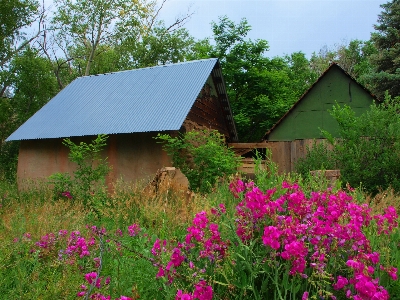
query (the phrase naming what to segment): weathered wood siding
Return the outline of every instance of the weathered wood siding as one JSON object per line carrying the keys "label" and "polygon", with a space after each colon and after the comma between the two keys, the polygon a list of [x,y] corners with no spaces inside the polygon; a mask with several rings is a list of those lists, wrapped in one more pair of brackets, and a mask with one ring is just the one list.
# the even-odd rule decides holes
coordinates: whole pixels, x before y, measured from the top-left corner
{"label": "weathered wood siding", "polygon": [[197,124],[206,128],[213,129],[218,131],[226,136],[228,140],[233,139],[232,134],[230,131],[229,124],[227,124],[225,113],[226,113],[226,108],[223,99],[219,98],[217,93],[216,86],[211,75],[205,84],[202,89],[198,97],[194,103],[186,119],[194,122]]}
{"label": "weathered wood siding", "polygon": [[[326,139],[302,139],[304,140],[284,141],[270,141],[263,143],[258,143],[257,146],[260,150],[265,148],[270,150],[272,155],[272,161],[278,165],[278,171],[280,174],[284,173],[295,172],[295,165],[296,161],[300,158],[305,157],[308,148],[311,149],[314,144],[314,142],[319,143],[326,143]],[[246,158],[247,159],[243,159],[243,165],[239,169],[239,170],[250,174],[254,173],[254,160]],[[235,148],[235,145],[237,149],[241,147],[241,144],[229,144]],[[244,148],[246,144],[242,144]]]}
{"label": "weathered wood siding", "polygon": [[331,116],[329,112],[337,102],[341,106],[346,105],[350,106],[354,111],[357,116],[368,110],[373,102],[373,96],[353,79],[347,75],[338,67],[333,67],[298,101],[288,113],[270,132],[267,138],[270,141],[288,141],[304,139],[322,138],[321,129],[327,130],[335,137],[339,137],[339,128],[335,119]]}

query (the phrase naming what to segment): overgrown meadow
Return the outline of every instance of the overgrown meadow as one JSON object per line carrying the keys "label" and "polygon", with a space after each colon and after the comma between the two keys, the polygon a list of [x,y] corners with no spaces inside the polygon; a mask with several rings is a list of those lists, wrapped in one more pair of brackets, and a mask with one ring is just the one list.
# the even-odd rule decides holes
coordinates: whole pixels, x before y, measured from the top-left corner
{"label": "overgrown meadow", "polygon": [[16,187],[1,183],[0,272],[0,292],[3,299],[245,299],[398,299],[400,294],[400,285],[396,275],[400,262],[398,220],[397,210],[399,199],[388,190],[372,198],[353,188],[328,187],[328,182],[320,178],[302,178],[295,176],[280,176],[260,168],[254,181],[247,181],[235,176],[221,180],[208,195],[192,194],[177,190],[166,181],[156,192],[141,185],[130,186],[121,182],[115,186],[115,193],[110,196],[92,194],[93,200],[84,202],[67,194],[56,197],[47,185],[34,185],[26,192],[17,192]]}

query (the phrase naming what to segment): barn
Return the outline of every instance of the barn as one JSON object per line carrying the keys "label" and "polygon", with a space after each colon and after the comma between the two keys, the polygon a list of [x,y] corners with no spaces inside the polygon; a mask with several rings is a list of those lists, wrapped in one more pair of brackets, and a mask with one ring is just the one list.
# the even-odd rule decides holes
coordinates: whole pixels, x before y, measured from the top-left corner
{"label": "barn", "polygon": [[119,178],[129,182],[148,178],[154,175],[161,167],[172,166],[171,160],[154,138],[159,132],[174,133],[207,128],[214,129],[225,135],[227,142],[236,142],[238,138],[229,103],[219,61],[213,58],[139,69],[77,78],[66,87],[11,135],[6,141],[21,140],[19,153],[17,174],[19,187],[23,187],[27,179],[43,179],[57,172],[72,172],[76,166],[68,160],[68,148],[62,144],[63,138],[70,138],[74,142],[90,142],[99,134],[109,134],[108,144],[104,154],[113,168],[107,179],[109,186]]}
{"label": "barn", "polygon": [[266,133],[262,142],[251,144],[229,144],[239,152],[241,148],[243,153],[252,148],[269,148],[272,153],[272,160],[278,164],[280,173],[294,171],[294,164],[299,157],[303,157],[307,150],[307,146],[313,146],[314,140],[323,139],[321,129],[328,131],[334,137],[339,137],[339,128],[337,122],[330,114],[329,110],[331,110],[336,103],[342,106],[347,105],[352,108],[357,116],[368,110],[376,97],[372,94],[336,63],[332,63],[316,81],[299,99],[279,121]]}
{"label": "barn", "polygon": [[338,124],[330,114],[329,110],[337,103],[341,106],[345,105],[350,106],[357,116],[369,109],[373,101],[377,98],[360,84],[336,63],[332,63],[329,67],[309,89],[273,127],[265,134],[265,140],[272,141],[289,141],[322,138],[321,129],[326,130],[331,133],[334,137],[339,137]]}

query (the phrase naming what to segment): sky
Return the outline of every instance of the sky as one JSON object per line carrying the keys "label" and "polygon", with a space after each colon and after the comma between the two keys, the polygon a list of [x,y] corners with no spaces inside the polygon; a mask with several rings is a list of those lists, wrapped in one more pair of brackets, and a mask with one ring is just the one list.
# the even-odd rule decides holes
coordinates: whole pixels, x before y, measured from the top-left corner
{"label": "sky", "polygon": [[236,23],[245,17],[252,29],[247,37],[254,39],[263,39],[268,41],[270,48],[267,57],[282,56],[300,51],[310,58],[313,52],[317,53],[325,46],[331,48],[338,44],[348,43],[352,39],[368,40],[374,30],[373,25],[377,23],[378,16],[382,11],[380,5],[389,2],[384,0],[241,0],[168,0],[161,12],[161,19],[165,20],[167,25],[173,21],[177,15],[183,15],[189,8],[195,13],[185,26],[194,37],[200,39],[212,36],[211,25],[212,21],[218,22],[218,17],[226,15],[230,19]]}

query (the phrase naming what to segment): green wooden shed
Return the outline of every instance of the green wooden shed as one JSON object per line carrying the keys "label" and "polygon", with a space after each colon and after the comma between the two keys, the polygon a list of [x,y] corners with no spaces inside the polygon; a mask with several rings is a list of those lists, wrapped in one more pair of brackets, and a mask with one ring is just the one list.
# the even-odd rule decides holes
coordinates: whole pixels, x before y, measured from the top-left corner
{"label": "green wooden shed", "polygon": [[269,141],[290,141],[308,139],[317,139],[322,138],[320,129],[324,129],[331,133],[334,137],[339,137],[338,129],[338,125],[329,112],[336,103],[350,106],[358,116],[369,109],[373,101],[378,99],[361,85],[336,63],[332,63],[329,67],[319,78],[302,96],[292,107],[265,135],[264,140]]}

